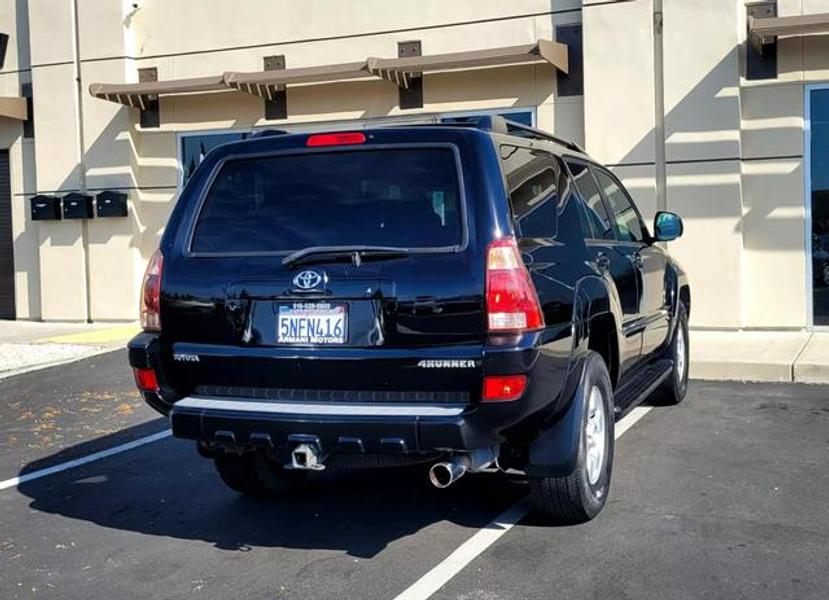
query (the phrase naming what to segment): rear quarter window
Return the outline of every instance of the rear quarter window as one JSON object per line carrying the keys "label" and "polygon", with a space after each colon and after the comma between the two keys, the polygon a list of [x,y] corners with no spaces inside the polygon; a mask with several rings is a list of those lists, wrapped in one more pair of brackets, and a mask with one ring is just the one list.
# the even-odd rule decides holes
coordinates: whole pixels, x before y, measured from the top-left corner
{"label": "rear quarter window", "polygon": [[560,168],[555,156],[546,152],[508,145],[501,145],[500,150],[501,162],[506,182],[514,222],[519,235],[526,238],[555,238],[557,233],[558,191]]}
{"label": "rear quarter window", "polygon": [[314,246],[376,245],[415,249],[437,249],[460,245],[463,240],[463,217],[455,154],[448,148],[403,148],[315,152],[285,155],[230,159],[221,166],[206,195],[194,228],[190,248],[192,253],[286,253]]}

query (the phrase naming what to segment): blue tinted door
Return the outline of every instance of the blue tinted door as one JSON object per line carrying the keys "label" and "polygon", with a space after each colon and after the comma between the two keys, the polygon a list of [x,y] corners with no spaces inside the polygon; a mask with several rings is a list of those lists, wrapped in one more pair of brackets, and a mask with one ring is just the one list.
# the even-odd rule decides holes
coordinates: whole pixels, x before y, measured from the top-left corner
{"label": "blue tinted door", "polygon": [[812,251],[813,295],[813,325],[829,325],[829,89],[819,89],[810,91],[810,102],[811,132],[810,149],[811,197],[812,237],[811,242]]}

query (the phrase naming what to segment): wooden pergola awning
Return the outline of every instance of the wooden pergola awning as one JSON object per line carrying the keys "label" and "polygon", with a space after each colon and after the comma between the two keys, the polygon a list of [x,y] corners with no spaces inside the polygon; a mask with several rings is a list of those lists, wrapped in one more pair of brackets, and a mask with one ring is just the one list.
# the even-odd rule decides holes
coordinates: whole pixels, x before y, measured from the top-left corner
{"label": "wooden pergola awning", "polygon": [[92,84],[89,89],[91,96],[139,108],[144,110],[149,102],[161,96],[206,93],[234,89],[272,100],[276,92],[292,84],[316,84],[361,79],[381,79],[392,83],[401,88],[408,89],[413,79],[426,73],[499,67],[523,64],[546,63],[564,73],[569,73],[567,45],[547,40],[540,40],[534,44],[461,52],[390,59],[371,57],[362,62],[342,63],[309,67],[267,70],[254,72],[228,71],[219,76],[125,84]]}
{"label": "wooden pergola awning", "polygon": [[282,89],[289,84],[308,84],[350,80],[371,77],[371,73],[367,71],[365,62],[355,62],[312,67],[260,71],[254,72],[225,72],[222,77],[225,86],[265,98],[271,99],[275,91]]}
{"label": "wooden pergola awning", "polygon": [[759,44],[770,44],[779,36],[795,36],[815,34],[829,34],[829,13],[777,17],[749,18],[749,29],[752,42]]}
{"label": "wooden pergola awning", "polygon": [[24,121],[28,118],[27,99],[23,97],[8,97],[0,96],[0,118],[7,118]]}
{"label": "wooden pergola awning", "polygon": [[95,83],[91,84],[89,90],[91,95],[98,98],[119,103],[144,110],[148,103],[163,95],[171,95],[201,93],[219,91],[228,89],[221,76],[213,76],[209,77],[195,78],[161,81],[155,81],[127,84],[105,84]]}
{"label": "wooden pergola awning", "polygon": [[391,59],[369,57],[366,62],[366,69],[371,73],[401,87],[408,88],[412,79],[424,73],[506,66],[522,64],[542,63],[546,62],[565,74],[569,73],[568,50],[566,45],[546,40],[541,40],[535,44],[506,47],[482,50]]}

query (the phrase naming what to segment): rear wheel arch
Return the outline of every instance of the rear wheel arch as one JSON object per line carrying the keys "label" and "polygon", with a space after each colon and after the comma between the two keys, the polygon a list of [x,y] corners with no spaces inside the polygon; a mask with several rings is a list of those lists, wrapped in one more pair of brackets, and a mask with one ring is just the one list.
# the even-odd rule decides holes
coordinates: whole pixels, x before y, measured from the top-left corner
{"label": "rear wheel arch", "polygon": [[588,333],[588,349],[594,351],[600,355],[604,361],[608,370],[613,387],[615,388],[618,382],[619,372],[619,351],[617,325],[613,315],[609,313],[604,313],[590,318]]}
{"label": "rear wheel arch", "polygon": [[621,308],[608,288],[607,282],[600,278],[591,276],[581,279],[576,285],[577,309],[573,318],[584,325],[580,329],[581,334],[576,347],[584,351],[592,350],[598,353],[605,362],[614,388],[618,382],[619,372]]}

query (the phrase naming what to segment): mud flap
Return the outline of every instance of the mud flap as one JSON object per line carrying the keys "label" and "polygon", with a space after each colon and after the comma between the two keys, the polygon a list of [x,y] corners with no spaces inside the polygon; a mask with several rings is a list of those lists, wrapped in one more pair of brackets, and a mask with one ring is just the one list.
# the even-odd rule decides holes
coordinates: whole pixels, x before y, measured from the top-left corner
{"label": "mud flap", "polygon": [[583,392],[585,360],[581,359],[576,369],[571,372],[571,377],[575,384],[567,386],[570,397],[567,410],[531,443],[528,454],[528,463],[525,470],[528,475],[561,477],[571,474],[575,468],[577,461],[581,431],[585,408],[583,400],[586,396]]}

